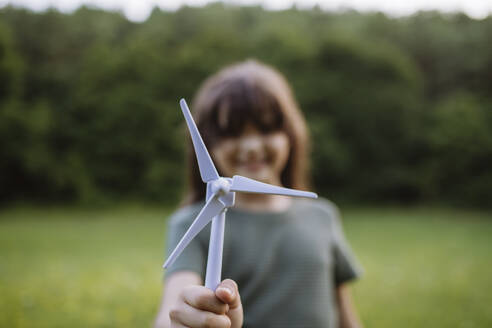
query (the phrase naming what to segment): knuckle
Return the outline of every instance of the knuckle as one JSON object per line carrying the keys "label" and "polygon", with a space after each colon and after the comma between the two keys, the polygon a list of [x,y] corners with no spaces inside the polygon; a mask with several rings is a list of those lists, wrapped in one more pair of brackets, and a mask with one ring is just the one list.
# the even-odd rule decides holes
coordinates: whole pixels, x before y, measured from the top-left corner
{"label": "knuckle", "polygon": [[217,327],[217,322],[216,318],[212,315],[206,315],[204,319],[204,321],[202,327],[205,328],[213,328]]}
{"label": "knuckle", "polygon": [[204,288],[206,287],[198,286],[188,286],[184,288],[183,289],[181,293],[181,299],[185,301],[185,302],[189,304],[194,304],[196,307],[198,302],[203,305],[202,301],[203,302],[206,302],[207,293],[207,289]]}
{"label": "knuckle", "polygon": [[210,314],[206,316],[205,315],[204,321],[202,327],[205,328],[230,328],[231,326],[231,322],[229,318],[227,316],[223,315],[216,315]]}
{"label": "knuckle", "polygon": [[227,328],[231,328],[232,324],[232,323],[229,317],[225,316],[225,323],[224,327]]}
{"label": "knuckle", "polygon": [[171,320],[175,321],[179,318],[180,312],[180,310],[178,308],[174,307],[172,308],[171,308],[169,312],[169,316]]}
{"label": "knuckle", "polygon": [[196,288],[196,286],[190,285],[188,286],[186,286],[181,290],[180,295],[184,297],[185,296],[190,294],[193,293]]}
{"label": "knuckle", "polygon": [[196,296],[195,301],[197,307],[202,308],[207,307],[207,306],[210,302],[210,298],[208,295],[204,294],[201,294]]}
{"label": "knuckle", "polygon": [[182,299],[186,299],[187,295],[189,294],[190,286],[187,286],[183,288],[179,293],[179,298]]}

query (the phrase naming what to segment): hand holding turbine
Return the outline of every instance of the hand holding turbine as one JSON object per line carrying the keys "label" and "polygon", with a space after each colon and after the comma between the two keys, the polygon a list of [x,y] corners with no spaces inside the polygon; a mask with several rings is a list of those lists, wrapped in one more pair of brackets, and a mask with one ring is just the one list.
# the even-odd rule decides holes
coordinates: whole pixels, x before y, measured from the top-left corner
{"label": "hand holding turbine", "polygon": [[207,200],[205,205],[164,264],[164,268],[169,267],[198,233],[212,220],[212,226],[209,247],[205,286],[214,291],[219,284],[221,279],[222,255],[223,241],[226,209],[234,205],[235,192],[241,192],[284,195],[297,197],[318,198],[315,193],[280,187],[260,182],[252,179],[237,175],[232,178],[226,178],[220,177],[207,150],[186,103],[184,99],[181,99],[180,103],[191,137],[197,159],[201,177],[203,182],[207,184]]}

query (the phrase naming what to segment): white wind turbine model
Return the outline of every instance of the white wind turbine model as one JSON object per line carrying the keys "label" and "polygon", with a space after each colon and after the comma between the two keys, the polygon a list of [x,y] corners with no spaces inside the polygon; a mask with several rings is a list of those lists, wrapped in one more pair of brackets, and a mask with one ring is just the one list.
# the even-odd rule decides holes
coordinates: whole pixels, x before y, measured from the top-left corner
{"label": "white wind turbine model", "polygon": [[175,248],[163,266],[165,268],[169,267],[197,234],[212,220],[212,224],[208,255],[205,284],[206,287],[214,291],[221,281],[222,256],[225,220],[225,214],[228,208],[234,206],[235,192],[240,192],[283,195],[312,198],[317,198],[316,193],[285,188],[264,183],[238,175],[231,178],[220,177],[207,150],[189,110],[185,100],[181,98],[180,105],[190,132],[199,167],[201,177],[204,183],[207,183],[206,198],[207,200],[205,206],[201,210],[196,218]]}

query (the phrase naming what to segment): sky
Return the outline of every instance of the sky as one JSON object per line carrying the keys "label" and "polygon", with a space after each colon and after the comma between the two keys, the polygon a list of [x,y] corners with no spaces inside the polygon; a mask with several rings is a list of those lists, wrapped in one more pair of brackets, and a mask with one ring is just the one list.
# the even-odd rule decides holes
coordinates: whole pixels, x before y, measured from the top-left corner
{"label": "sky", "polygon": [[[348,9],[349,8],[361,11],[381,11],[393,16],[409,15],[419,10],[439,10],[445,12],[462,11],[472,17],[480,19],[492,14],[492,0],[225,0],[222,2],[243,5],[254,5],[259,4],[268,9],[283,9],[288,8],[295,4],[299,8],[311,8],[317,4],[322,8],[328,10]],[[104,9],[121,10],[131,21],[144,21],[150,13],[153,7],[157,6],[165,10],[175,10],[184,5],[200,6],[212,1],[208,0],[0,0],[0,8],[10,4],[29,8],[35,10],[43,10],[49,7],[54,7],[64,12],[71,12],[83,4],[89,5]]]}

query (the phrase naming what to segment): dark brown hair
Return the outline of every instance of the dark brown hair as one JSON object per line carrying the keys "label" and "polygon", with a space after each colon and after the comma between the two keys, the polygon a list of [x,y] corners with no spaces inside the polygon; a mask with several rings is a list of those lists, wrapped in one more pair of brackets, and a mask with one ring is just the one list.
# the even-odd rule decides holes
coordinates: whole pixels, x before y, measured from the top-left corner
{"label": "dark brown hair", "polygon": [[[309,144],[309,136],[304,118],[295,100],[290,87],[281,73],[271,67],[253,60],[249,60],[224,68],[204,81],[197,93],[192,104],[193,115],[198,128],[206,145],[209,150],[224,137],[240,135],[245,124],[251,122],[264,132],[282,130],[287,134],[290,142],[290,152],[286,166],[281,174],[281,184],[286,187],[300,189],[307,189],[309,185],[307,176]],[[201,180],[193,148],[190,141],[188,149],[188,190],[183,204],[190,204],[205,198],[205,185]]]}

